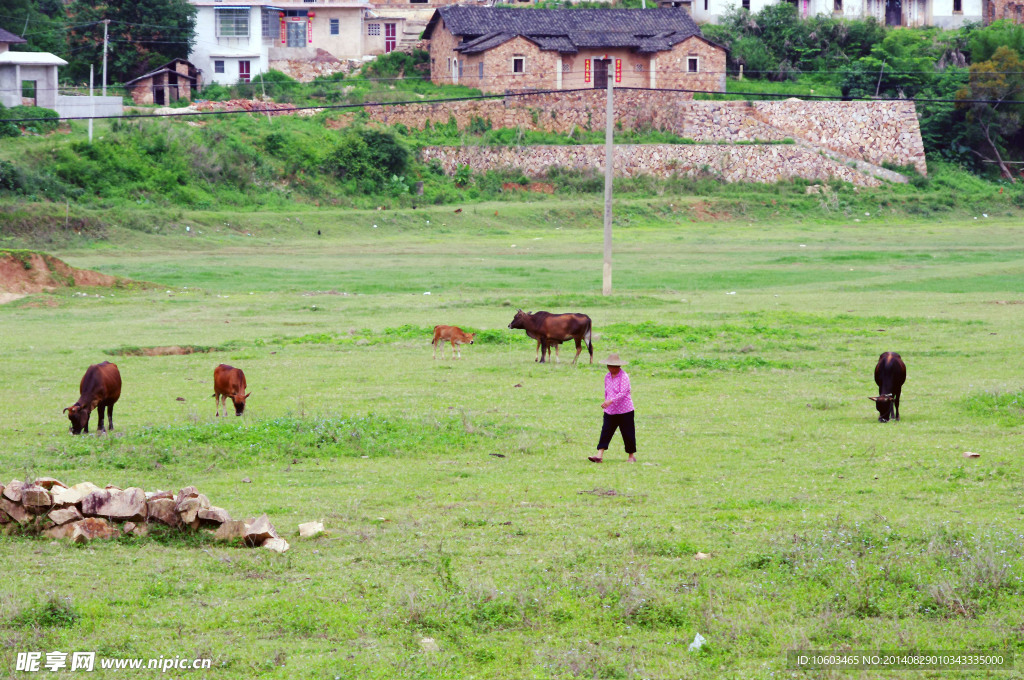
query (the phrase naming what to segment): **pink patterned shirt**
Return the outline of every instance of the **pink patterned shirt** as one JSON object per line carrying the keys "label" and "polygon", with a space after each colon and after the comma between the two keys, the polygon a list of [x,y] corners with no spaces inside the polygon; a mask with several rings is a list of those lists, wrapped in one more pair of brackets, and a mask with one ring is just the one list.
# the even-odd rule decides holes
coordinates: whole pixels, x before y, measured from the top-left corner
{"label": "pink patterned shirt", "polygon": [[627,413],[635,409],[631,397],[631,388],[629,376],[625,371],[620,369],[619,373],[613,376],[610,372],[605,375],[605,401],[611,401],[610,407],[605,408],[604,412],[611,415]]}

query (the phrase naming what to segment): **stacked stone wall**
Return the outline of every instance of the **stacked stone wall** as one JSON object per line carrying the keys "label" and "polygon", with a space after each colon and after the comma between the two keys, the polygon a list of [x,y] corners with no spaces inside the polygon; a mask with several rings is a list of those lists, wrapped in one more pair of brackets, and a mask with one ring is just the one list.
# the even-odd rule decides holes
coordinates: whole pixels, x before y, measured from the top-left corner
{"label": "stacked stone wall", "polygon": [[[741,142],[778,141],[789,138],[850,158],[875,164],[913,165],[922,175],[926,173],[924,150],[913,102],[808,102],[796,99],[775,102],[693,101],[688,94],[635,89],[615,90],[615,119],[618,130],[654,129],[671,132],[700,142]],[[391,125],[400,123],[410,128],[422,129],[426,123],[445,123],[453,119],[462,130],[475,118],[488,120],[493,128],[520,128],[568,133],[577,128],[585,130],[604,130],[606,95],[605,90],[582,90],[505,97],[498,99],[371,108],[367,113],[378,122]]]}
{"label": "stacked stone wall", "polygon": [[[860,186],[878,186],[882,183],[875,177],[865,174],[850,166],[800,146],[789,144],[738,145],[716,144],[695,145],[616,145],[613,174],[618,177],[649,175],[666,178],[674,175],[687,176],[712,176],[728,182],[759,182],[770,183],[793,178],[802,178],[814,181],[827,181],[836,179]],[[426,161],[436,160],[448,174],[454,174],[459,167],[465,165],[478,172],[491,169],[514,168],[528,176],[539,178],[551,167],[604,172],[604,147],[600,145],[572,146],[490,147],[427,147],[422,150],[422,158]]]}

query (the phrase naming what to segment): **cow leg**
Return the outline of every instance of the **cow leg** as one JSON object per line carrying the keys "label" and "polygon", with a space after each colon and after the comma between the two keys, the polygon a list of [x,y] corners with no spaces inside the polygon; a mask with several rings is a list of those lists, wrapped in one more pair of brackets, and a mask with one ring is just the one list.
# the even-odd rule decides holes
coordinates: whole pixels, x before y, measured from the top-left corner
{"label": "cow leg", "polygon": [[555,344],[554,346],[556,357],[556,363],[560,363],[560,344]]}
{"label": "cow leg", "polygon": [[582,344],[580,339],[576,337],[575,341],[576,347],[576,353],[574,358],[571,365],[576,365],[579,356],[582,350]]}
{"label": "cow leg", "polygon": [[436,360],[437,356],[437,344],[435,340],[433,343],[432,341],[433,353],[433,359]]}
{"label": "cow leg", "polygon": [[113,403],[107,406],[108,410],[107,412],[108,418],[108,431],[113,431],[114,429],[112,417],[113,409]]}
{"label": "cow leg", "polygon": [[893,407],[894,418],[896,421],[900,421],[899,410],[899,403],[900,395],[898,391],[894,396]]}
{"label": "cow leg", "polygon": [[541,348],[541,352],[540,363],[545,363],[545,356],[550,356],[550,347],[546,339],[539,340],[542,344]]}
{"label": "cow leg", "polygon": [[538,340],[540,339],[536,340],[536,345],[535,362],[538,362],[540,359],[540,352],[542,344],[540,340]]}
{"label": "cow leg", "polygon": [[105,432],[104,421],[104,412],[107,407],[101,403],[98,409],[98,433]]}

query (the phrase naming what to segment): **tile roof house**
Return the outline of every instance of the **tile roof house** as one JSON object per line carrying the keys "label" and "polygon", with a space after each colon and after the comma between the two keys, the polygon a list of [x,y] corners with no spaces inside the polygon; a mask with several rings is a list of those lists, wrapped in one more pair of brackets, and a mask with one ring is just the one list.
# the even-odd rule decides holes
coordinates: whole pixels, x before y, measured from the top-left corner
{"label": "tile roof house", "polygon": [[193,64],[183,59],[176,59],[157,69],[125,83],[125,87],[131,95],[135,104],[148,104],[167,105],[180,99],[191,100],[193,91],[197,90],[198,72]]}
{"label": "tile roof house", "polygon": [[685,9],[669,8],[638,10],[597,9],[579,10],[510,9],[462,6],[437,8],[422,37],[430,40],[431,78],[435,84],[463,84],[487,92],[603,88],[612,77],[616,86],[725,91],[726,49],[706,39]]}

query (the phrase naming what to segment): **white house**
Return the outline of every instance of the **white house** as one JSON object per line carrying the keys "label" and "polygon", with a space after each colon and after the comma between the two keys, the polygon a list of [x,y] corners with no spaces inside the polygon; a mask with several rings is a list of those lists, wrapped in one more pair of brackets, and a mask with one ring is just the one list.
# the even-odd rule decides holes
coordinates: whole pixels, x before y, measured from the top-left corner
{"label": "white house", "polygon": [[[837,18],[858,19],[873,17],[880,23],[890,26],[938,26],[944,28],[956,28],[968,22],[981,22],[983,18],[983,0],[781,0],[793,2],[802,18],[817,15],[830,15]],[[731,7],[741,7],[755,13],[778,0],[664,0],[663,4],[687,7],[697,23],[715,23]]]}
{"label": "white house", "polygon": [[360,59],[365,54],[364,17],[371,7],[367,0],[289,0],[274,3],[269,0],[251,0],[240,2],[225,0],[190,0],[197,9],[195,43],[188,59],[199,69],[202,83],[233,84],[240,81],[245,82],[271,68],[271,63],[277,61],[300,61],[313,59],[321,49],[339,59]]}
{"label": "white house", "polygon": [[62,117],[118,116],[123,112],[122,98],[117,96],[69,96],[58,94],[58,68],[67,64],[65,60],[47,52],[16,52],[9,49],[10,45],[25,44],[25,39],[0,28],[0,103],[7,107],[27,104],[55,110]]}

